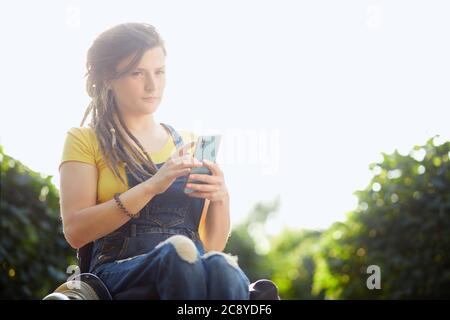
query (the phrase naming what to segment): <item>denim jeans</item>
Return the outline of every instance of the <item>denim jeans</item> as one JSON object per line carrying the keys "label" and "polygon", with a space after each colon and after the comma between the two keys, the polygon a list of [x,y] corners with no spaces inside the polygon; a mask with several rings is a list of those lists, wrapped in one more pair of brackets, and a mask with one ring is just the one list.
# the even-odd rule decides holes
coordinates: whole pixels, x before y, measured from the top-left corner
{"label": "denim jeans", "polygon": [[[114,298],[149,299],[249,299],[249,280],[237,263],[237,258],[221,252],[205,252],[198,233],[198,229],[205,200],[200,198],[193,198],[186,195],[183,190],[187,176],[177,178],[165,192],[157,195],[141,210],[140,215],[104,237],[94,241],[90,272],[97,274],[107,287]],[[178,149],[183,145],[182,137],[169,125],[163,124],[171,135]],[[125,166],[128,185],[130,189],[139,183]],[[164,164],[156,164],[158,169]]]}
{"label": "denim jeans", "polygon": [[194,299],[245,300],[249,299],[249,281],[232,256],[221,252],[210,252],[203,254],[190,239],[182,235],[175,235],[162,242],[150,252],[132,257],[106,263],[98,267],[95,272],[102,280],[116,299],[172,299],[187,300]]}

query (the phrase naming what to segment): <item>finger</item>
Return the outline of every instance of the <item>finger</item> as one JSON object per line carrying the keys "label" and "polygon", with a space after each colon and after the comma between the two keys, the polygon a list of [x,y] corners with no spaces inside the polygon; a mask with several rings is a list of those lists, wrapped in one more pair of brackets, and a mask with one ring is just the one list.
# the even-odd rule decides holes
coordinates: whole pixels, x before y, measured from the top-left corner
{"label": "finger", "polygon": [[204,166],[206,166],[211,171],[214,176],[217,176],[222,175],[222,171],[217,163],[214,163],[208,160],[204,159],[203,162]]}
{"label": "finger", "polygon": [[189,177],[189,181],[191,181],[195,180],[204,182],[210,184],[215,184],[218,182],[216,177],[206,174],[190,174]]}
{"label": "finger", "polygon": [[190,167],[201,167],[202,165],[203,164],[192,156],[188,155],[185,155],[185,156],[173,159],[175,166],[178,169]]}
{"label": "finger", "polygon": [[189,155],[185,155],[183,159],[188,162],[192,163],[194,167],[195,166],[199,167],[203,166],[203,163],[193,156],[188,154]]}
{"label": "finger", "polygon": [[171,175],[174,178],[181,177],[179,176],[184,176],[188,175],[191,171],[191,169],[189,168],[182,168],[184,169],[174,170]]}
{"label": "finger", "polygon": [[195,144],[195,141],[193,141],[189,143],[184,145],[177,150],[176,153],[180,157],[187,153]]}
{"label": "finger", "polygon": [[188,183],[187,182],[186,187],[197,191],[206,192],[214,192],[218,190],[218,188],[217,187],[213,185],[203,184],[192,183]]}
{"label": "finger", "polygon": [[171,154],[170,158],[173,159],[179,158],[185,155],[189,154],[189,152],[188,152],[192,146],[192,141],[191,143],[183,145],[182,147],[178,148]]}
{"label": "finger", "polygon": [[206,192],[191,192],[186,194],[188,195],[188,196],[196,198],[209,198],[210,194]]}

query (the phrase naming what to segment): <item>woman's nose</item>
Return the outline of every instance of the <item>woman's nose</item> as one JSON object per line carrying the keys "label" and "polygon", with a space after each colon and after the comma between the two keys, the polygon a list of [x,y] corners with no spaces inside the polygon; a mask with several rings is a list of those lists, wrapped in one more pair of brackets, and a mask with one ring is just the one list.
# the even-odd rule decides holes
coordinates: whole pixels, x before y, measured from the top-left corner
{"label": "woman's nose", "polygon": [[146,80],[145,87],[146,90],[149,91],[153,91],[155,88],[155,83],[156,83],[154,78],[151,77],[153,76],[148,76]]}

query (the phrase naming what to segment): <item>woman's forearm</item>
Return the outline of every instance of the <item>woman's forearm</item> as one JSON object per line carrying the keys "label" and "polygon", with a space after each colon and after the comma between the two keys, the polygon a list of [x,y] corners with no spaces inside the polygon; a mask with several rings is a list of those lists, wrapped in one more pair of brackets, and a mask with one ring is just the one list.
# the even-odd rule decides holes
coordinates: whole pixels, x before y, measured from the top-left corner
{"label": "woman's forearm", "polygon": [[223,251],[227,243],[230,232],[230,223],[229,200],[229,195],[222,200],[216,201],[210,203],[206,217],[205,226],[205,241],[204,245],[206,251]]}
{"label": "woman's forearm", "polygon": [[[80,248],[86,244],[110,233],[117,229],[131,219],[120,209],[114,199],[102,203],[91,207],[85,208],[71,215],[67,220],[63,220],[64,232],[66,238],[70,245],[75,248]],[[147,180],[126,191],[120,195],[120,200],[128,211],[133,214],[137,213],[155,196],[151,185]]]}

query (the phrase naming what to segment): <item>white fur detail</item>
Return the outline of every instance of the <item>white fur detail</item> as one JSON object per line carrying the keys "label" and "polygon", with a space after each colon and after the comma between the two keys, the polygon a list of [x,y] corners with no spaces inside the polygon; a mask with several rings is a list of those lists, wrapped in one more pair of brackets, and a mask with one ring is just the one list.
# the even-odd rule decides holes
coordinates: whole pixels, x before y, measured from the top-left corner
{"label": "white fur detail", "polygon": [[185,236],[181,235],[174,235],[162,242],[155,247],[158,248],[166,244],[172,244],[180,258],[190,263],[194,263],[197,259],[197,253],[198,255],[197,249],[195,245],[192,240]]}
{"label": "white fur detail", "polygon": [[219,255],[223,256],[228,263],[232,266],[236,268],[240,268],[238,266],[238,257],[227,253],[225,253],[218,251],[209,251],[203,255],[203,258],[207,258],[214,255]]}

